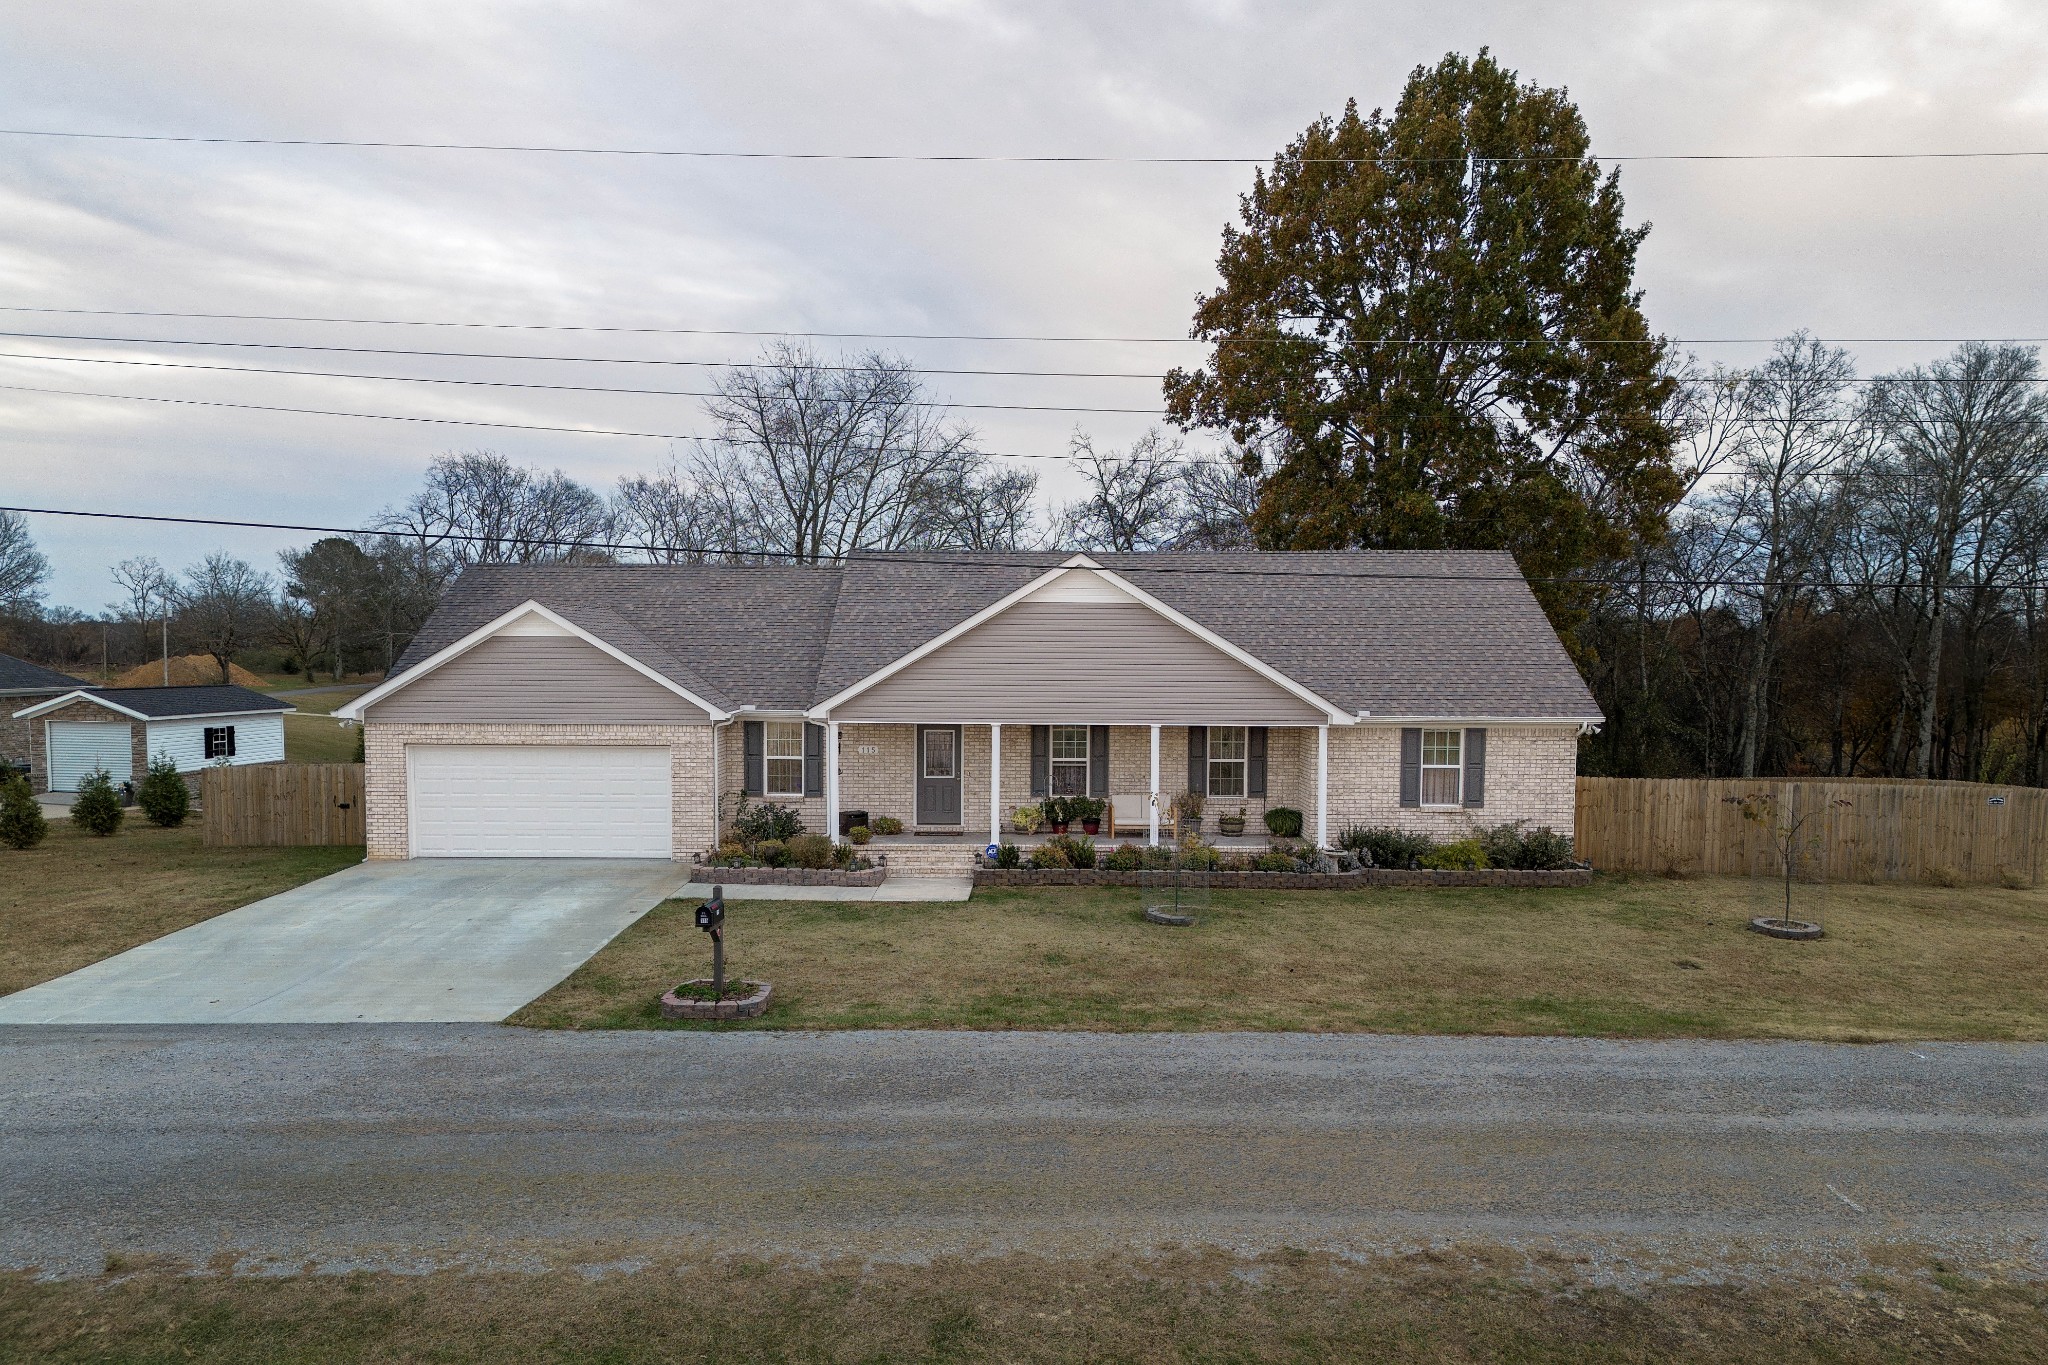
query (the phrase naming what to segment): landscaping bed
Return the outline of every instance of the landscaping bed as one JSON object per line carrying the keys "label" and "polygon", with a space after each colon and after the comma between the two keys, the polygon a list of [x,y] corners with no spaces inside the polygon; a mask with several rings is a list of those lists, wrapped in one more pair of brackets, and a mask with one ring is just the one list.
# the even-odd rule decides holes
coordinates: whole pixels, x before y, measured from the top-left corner
{"label": "landscaping bed", "polygon": [[[1330,873],[1238,871],[1189,872],[1185,876],[1201,878],[1203,884],[1215,889],[1344,891],[1379,886],[1432,887],[1573,887],[1591,884],[1592,869],[1578,868],[1543,871],[1504,869],[1450,870],[1369,869]],[[1158,884],[1162,878],[1180,875],[1168,870],[1128,871],[1061,869],[979,869],[973,874],[976,887],[1053,886],[1141,886]]]}
{"label": "landscaping bed", "polygon": [[701,883],[731,885],[780,885],[814,887],[875,887],[881,885],[886,876],[886,868],[879,866],[856,871],[786,867],[720,867],[699,862],[692,869],[692,879]]}

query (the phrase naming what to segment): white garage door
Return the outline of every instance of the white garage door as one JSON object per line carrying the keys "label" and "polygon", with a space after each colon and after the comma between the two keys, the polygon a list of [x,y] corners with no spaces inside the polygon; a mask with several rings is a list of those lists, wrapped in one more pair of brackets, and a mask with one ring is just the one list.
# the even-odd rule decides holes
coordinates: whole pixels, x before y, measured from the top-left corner
{"label": "white garage door", "polygon": [[97,768],[105,769],[116,784],[132,779],[133,754],[131,726],[126,722],[109,723],[52,721],[48,723],[48,761],[51,790],[61,792],[75,792],[81,781]]}
{"label": "white garage door", "polygon": [[672,857],[670,753],[660,747],[443,746],[408,746],[409,824],[414,857],[499,857],[668,858]]}

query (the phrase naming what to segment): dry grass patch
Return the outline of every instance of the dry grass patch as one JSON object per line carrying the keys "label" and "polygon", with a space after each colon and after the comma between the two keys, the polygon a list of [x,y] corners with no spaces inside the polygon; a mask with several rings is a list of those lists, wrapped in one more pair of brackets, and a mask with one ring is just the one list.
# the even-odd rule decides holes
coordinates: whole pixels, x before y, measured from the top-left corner
{"label": "dry grass patch", "polygon": [[650,1268],[588,1280],[575,1274],[394,1276],[190,1277],[156,1269],[89,1282],[38,1283],[24,1274],[0,1278],[0,1361],[356,1362],[361,1361],[743,1362],[1002,1361],[1716,1362],[2040,1361],[2048,1351],[2048,1323],[2039,1286],[1919,1270],[1855,1288],[1792,1280],[1770,1287],[1673,1287],[1628,1294],[1526,1269],[1516,1258],[1458,1251],[1361,1266],[1298,1253],[1246,1261],[1207,1251],[1158,1258],[1060,1262],[1021,1257],[902,1266],[804,1268],[743,1260]]}
{"label": "dry grass patch", "polygon": [[103,839],[82,833],[65,820],[51,820],[49,839],[31,850],[0,849],[0,994],[14,992],[362,860],[363,848],[205,848],[198,816],[178,829],[158,829],[131,809],[119,833]]}
{"label": "dry grass patch", "polygon": [[[1369,1031],[1620,1036],[2041,1040],[2048,1037],[2048,1001],[2038,989],[2038,967],[2048,949],[2048,893],[1995,888],[1835,887],[1830,892],[1827,939],[1809,945],[1776,941],[1745,931],[1759,896],[1746,881],[1600,877],[1591,888],[1216,893],[1205,921],[1191,930],[1145,925],[1134,888],[1028,888],[981,891],[966,905],[732,901],[727,926],[729,970],[775,983],[777,1002],[757,1024],[710,1027]],[[654,1003],[661,990],[706,968],[709,951],[684,902],[666,902],[512,1022],[543,1027],[663,1027]]]}

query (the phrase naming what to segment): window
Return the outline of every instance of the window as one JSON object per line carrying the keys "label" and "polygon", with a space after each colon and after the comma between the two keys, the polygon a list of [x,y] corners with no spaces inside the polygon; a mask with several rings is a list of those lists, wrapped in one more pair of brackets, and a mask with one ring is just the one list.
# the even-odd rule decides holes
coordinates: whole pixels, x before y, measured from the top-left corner
{"label": "window", "polygon": [[923,777],[930,779],[951,779],[957,775],[955,747],[955,733],[950,729],[928,729],[923,732],[924,753],[923,766]]}
{"label": "window", "polygon": [[1217,796],[1243,796],[1247,794],[1248,731],[1246,727],[1211,726],[1208,730],[1208,793]]}
{"label": "window", "polygon": [[235,739],[235,727],[231,726],[203,727],[203,757],[209,760],[234,757],[236,752]]}
{"label": "window", "polygon": [[764,722],[765,770],[765,795],[802,798],[805,793],[805,726],[803,722],[772,722]]}
{"label": "window", "polygon": [[1421,802],[1422,806],[1459,806],[1462,800],[1462,732],[1455,729],[1427,730],[1422,731]]}
{"label": "window", "polygon": [[1050,794],[1061,796],[1084,796],[1088,794],[1090,757],[1089,727],[1085,725],[1050,726]]}

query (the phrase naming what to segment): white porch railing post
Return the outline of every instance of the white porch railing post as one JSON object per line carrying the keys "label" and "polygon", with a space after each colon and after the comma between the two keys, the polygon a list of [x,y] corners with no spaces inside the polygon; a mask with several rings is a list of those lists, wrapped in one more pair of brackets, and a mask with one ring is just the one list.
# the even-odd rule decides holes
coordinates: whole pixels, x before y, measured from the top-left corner
{"label": "white porch railing post", "polygon": [[1318,848],[1328,848],[1328,724],[1317,726],[1317,795],[1316,836]]}
{"label": "white porch railing post", "polygon": [[991,723],[990,728],[990,832],[987,842],[999,845],[1004,842],[1001,824],[1001,723]]}
{"label": "white porch railing post", "polygon": [[1159,843],[1160,763],[1160,747],[1161,727],[1158,723],[1149,726],[1150,740],[1149,844],[1156,847]]}
{"label": "white porch railing post", "polygon": [[825,755],[826,820],[828,837],[836,842],[839,838],[840,786],[839,763],[839,722],[829,719],[826,724]]}

